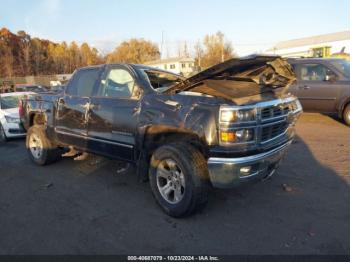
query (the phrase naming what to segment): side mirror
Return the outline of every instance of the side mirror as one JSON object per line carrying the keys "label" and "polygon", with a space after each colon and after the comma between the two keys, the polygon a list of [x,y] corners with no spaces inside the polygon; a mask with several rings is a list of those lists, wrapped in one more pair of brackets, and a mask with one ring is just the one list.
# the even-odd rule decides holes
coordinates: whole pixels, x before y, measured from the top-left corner
{"label": "side mirror", "polygon": [[325,81],[333,82],[336,81],[336,75],[332,74],[330,75],[326,75],[325,77]]}

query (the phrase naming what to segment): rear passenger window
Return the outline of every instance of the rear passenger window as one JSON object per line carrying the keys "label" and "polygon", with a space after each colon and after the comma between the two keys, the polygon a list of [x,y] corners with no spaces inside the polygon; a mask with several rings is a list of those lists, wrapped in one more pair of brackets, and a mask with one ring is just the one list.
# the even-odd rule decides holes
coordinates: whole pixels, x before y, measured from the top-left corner
{"label": "rear passenger window", "polygon": [[132,96],[135,82],[133,77],[132,76],[127,70],[119,68],[114,68],[116,69],[110,69],[107,74],[106,78],[101,81],[100,87],[98,92],[98,96],[101,97],[109,97],[124,98],[128,98]]}
{"label": "rear passenger window", "polygon": [[67,94],[75,96],[84,97],[89,97],[92,95],[94,86],[99,76],[99,68],[92,68],[90,69],[83,69],[77,72],[73,79],[71,83],[69,83],[67,90]]}

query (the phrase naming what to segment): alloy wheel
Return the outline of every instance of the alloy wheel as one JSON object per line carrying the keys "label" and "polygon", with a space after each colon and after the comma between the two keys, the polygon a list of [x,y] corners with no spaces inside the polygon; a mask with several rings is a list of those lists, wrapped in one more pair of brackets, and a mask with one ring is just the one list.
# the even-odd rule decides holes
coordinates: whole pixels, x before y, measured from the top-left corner
{"label": "alloy wheel", "polygon": [[185,191],[185,178],[183,173],[181,169],[175,161],[171,159],[167,159],[160,161],[157,167],[156,174],[157,187],[161,195],[168,203],[175,204],[179,203],[182,199],[184,195]]}
{"label": "alloy wheel", "polygon": [[43,153],[43,145],[41,140],[39,136],[38,135],[33,133],[33,134],[30,135],[29,140],[29,148],[33,157],[36,159],[40,159]]}

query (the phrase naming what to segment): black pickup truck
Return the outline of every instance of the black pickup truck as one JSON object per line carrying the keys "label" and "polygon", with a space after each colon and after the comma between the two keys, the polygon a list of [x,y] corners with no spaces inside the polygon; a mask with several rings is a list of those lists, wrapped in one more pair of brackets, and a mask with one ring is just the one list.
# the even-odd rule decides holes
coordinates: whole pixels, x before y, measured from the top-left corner
{"label": "black pickup truck", "polygon": [[288,87],[296,80],[291,67],[285,60],[275,56],[253,56],[238,59],[233,59],[217,65],[187,79],[171,73],[142,65],[126,64],[113,64],[88,67],[77,70],[68,84],[62,92],[37,94],[31,99],[22,101],[20,109],[21,120],[24,126],[28,130],[26,144],[30,158],[39,165],[49,164],[60,158],[63,148],[71,147],[80,152],[88,152],[126,161],[135,164],[140,181],[149,178],[152,191],[158,203],[169,215],[177,217],[189,214],[206,203],[209,187],[227,188],[250,181],[266,178],[273,174],[290,143],[294,135],[294,125],[302,109],[298,99],[288,93]]}

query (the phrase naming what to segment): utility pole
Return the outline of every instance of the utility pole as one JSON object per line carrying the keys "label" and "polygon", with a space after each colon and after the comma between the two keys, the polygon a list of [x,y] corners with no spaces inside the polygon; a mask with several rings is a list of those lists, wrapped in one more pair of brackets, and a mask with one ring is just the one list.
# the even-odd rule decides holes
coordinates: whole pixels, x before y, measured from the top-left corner
{"label": "utility pole", "polygon": [[161,53],[160,57],[162,60],[163,52],[164,38],[164,30],[162,30],[162,34],[161,47],[161,51],[160,49]]}

